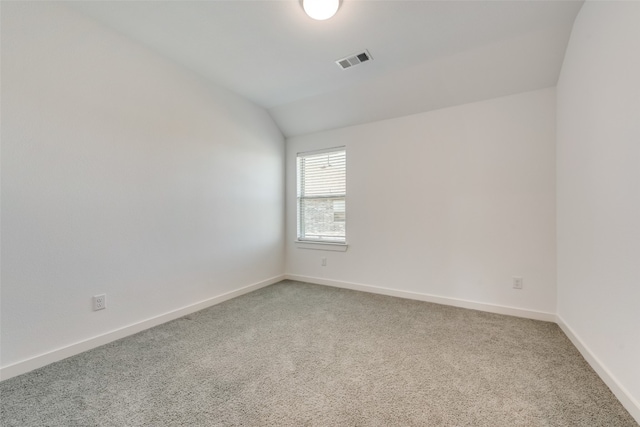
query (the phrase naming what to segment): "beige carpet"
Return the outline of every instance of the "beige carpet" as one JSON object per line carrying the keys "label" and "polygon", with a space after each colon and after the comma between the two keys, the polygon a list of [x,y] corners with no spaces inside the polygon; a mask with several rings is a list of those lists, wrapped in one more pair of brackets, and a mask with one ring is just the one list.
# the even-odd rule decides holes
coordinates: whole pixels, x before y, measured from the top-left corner
{"label": "beige carpet", "polygon": [[638,426],[555,324],[333,288],[285,281],[24,375],[0,383],[1,426],[492,426]]}

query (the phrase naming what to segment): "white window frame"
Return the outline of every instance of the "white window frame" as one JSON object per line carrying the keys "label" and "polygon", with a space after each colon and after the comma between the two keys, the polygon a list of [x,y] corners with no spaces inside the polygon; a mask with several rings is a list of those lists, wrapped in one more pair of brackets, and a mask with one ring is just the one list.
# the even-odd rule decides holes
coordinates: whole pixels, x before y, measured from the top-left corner
{"label": "white window frame", "polygon": [[[327,149],[296,153],[296,189],[297,247],[304,249],[316,249],[345,251],[347,246],[346,235],[346,209],[347,205],[346,174],[346,147],[342,146]],[[329,235],[314,235],[310,237],[305,226],[308,220],[304,216],[303,204],[305,200],[322,200],[336,199],[337,205],[342,205],[340,212],[333,212],[333,218],[339,218],[338,222],[344,223],[344,235],[333,236]],[[316,179],[310,182],[304,179],[307,165],[303,160],[326,154],[342,154],[343,159],[338,158],[338,171],[333,171],[334,175],[327,177],[333,179],[339,178],[334,192],[330,189],[325,189],[314,192],[309,189],[310,195],[306,191],[307,186],[311,186],[318,183],[322,178]]]}

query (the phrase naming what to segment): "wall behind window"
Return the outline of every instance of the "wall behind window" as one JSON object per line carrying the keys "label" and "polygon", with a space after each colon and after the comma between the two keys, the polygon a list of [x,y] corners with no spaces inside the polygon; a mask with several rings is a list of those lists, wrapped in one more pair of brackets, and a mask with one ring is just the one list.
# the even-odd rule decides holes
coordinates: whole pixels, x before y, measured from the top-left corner
{"label": "wall behind window", "polygon": [[[398,290],[554,313],[556,297],[555,273],[555,89],[546,89],[410,116],[287,139],[287,273],[297,275],[394,289]],[[295,247],[295,153],[342,145],[347,148],[347,252],[330,252],[302,249]],[[512,276],[524,276],[524,290],[512,290]],[[327,257],[327,267],[320,266],[322,257]]]}
{"label": "wall behind window", "polygon": [[[2,4],[2,362],[3,366],[282,274],[283,267],[284,201],[284,139],[266,112],[245,100],[212,85],[58,3],[19,2]],[[91,312],[91,295],[107,293],[108,310]]]}

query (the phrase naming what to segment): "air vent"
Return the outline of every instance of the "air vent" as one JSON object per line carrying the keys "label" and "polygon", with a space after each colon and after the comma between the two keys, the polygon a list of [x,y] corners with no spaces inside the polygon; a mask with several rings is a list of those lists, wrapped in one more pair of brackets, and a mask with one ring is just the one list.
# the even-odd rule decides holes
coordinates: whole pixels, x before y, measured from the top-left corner
{"label": "air vent", "polygon": [[365,51],[357,54],[351,55],[345,58],[337,60],[336,63],[344,70],[360,64],[364,62],[369,61],[373,59],[370,54],[366,49]]}

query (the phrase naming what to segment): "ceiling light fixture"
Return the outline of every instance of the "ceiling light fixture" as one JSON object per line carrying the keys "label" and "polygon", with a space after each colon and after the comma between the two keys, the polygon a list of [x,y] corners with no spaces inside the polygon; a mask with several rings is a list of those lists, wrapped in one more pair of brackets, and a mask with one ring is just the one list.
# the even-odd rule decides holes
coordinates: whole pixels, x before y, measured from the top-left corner
{"label": "ceiling light fixture", "polygon": [[325,20],[330,18],[335,15],[340,5],[340,0],[302,0],[302,4],[305,11],[307,15],[313,19],[318,20]]}

